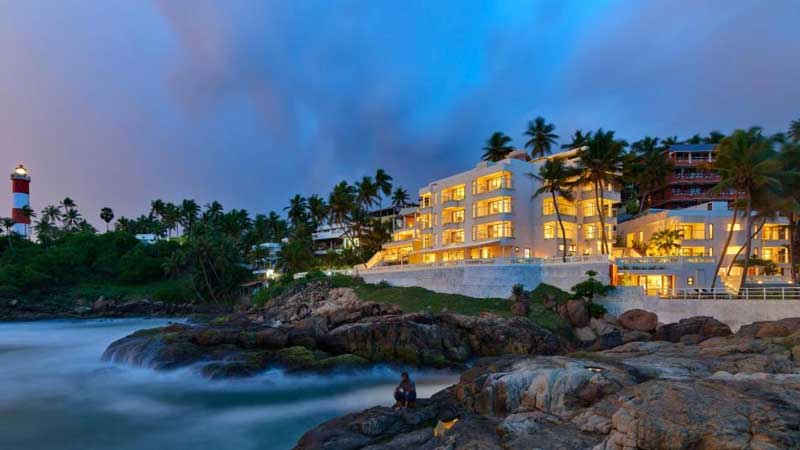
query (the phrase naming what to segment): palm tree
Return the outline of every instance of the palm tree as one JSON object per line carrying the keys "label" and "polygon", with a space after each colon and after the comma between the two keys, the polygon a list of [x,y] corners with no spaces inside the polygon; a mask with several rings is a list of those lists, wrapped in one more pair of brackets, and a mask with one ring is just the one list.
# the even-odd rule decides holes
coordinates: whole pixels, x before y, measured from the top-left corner
{"label": "palm tree", "polygon": [[162,214],[161,212],[161,220],[167,230],[168,237],[171,237],[172,230],[175,230],[177,236],[177,229],[181,214],[179,207],[171,202],[164,203]]}
{"label": "palm tree", "polygon": [[65,231],[77,231],[82,219],[81,215],[76,208],[68,208],[63,215],[62,221]]}
{"label": "palm tree", "polygon": [[13,228],[17,222],[14,219],[7,217],[0,219],[0,223],[5,230],[6,235],[8,240],[9,249],[13,249],[12,240]]}
{"label": "palm tree", "polygon": [[790,138],[795,142],[800,142],[800,119],[796,119],[798,120],[793,120],[790,124],[789,131],[788,133]]}
{"label": "palm tree", "polygon": [[295,229],[306,223],[307,217],[307,210],[308,206],[307,201],[303,196],[296,194],[292,199],[291,197],[289,206],[285,207],[284,210],[287,211],[287,216],[290,222]]}
{"label": "palm tree", "polygon": [[588,144],[588,143],[591,138],[591,132],[584,134],[581,129],[577,129],[571,137],[571,142],[562,145],[561,148],[564,149],[573,149],[582,147]]}
{"label": "palm tree", "polygon": [[375,176],[375,180],[374,184],[377,189],[382,196],[379,196],[378,200],[379,202],[379,207],[382,211],[382,205],[383,197],[389,197],[392,192],[392,177],[386,173],[383,169],[377,169]]}
{"label": "palm tree", "polygon": [[185,199],[181,202],[180,209],[180,217],[179,222],[184,228],[184,230],[191,232],[192,227],[198,219],[200,211],[200,206],[193,200],[189,199]]}
{"label": "palm tree", "polygon": [[106,224],[107,229],[106,232],[110,231],[109,230],[109,226],[110,222],[115,218],[113,210],[109,207],[103,207],[100,212],[100,217]]}
{"label": "palm tree", "polygon": [[660,256],[673,256],[677,254],[677,250],[681,247],[680,241],[683,237],[683,234],[681,230],[662,230],[653,234],[650,240],[649,247],[655,249]]}
{"label": "palm tree", "polygon": [[356,206],[357,191],[355,187],[350,185],[345,180],[335,185],[329,196],[328,203],[328,216],[330,223],[338,225],[344,225],[348,223],[350,215]]}
{"label": "palm tree", "polygon": [[555,127],[552,123],[547,123],[543,117],[539,116],[533,121],[528,121],[528,127],[524,135],[530,138],[525,144],[525,148],[530,148],[532,157],[542,157],[550,153],[552,146],[556,144],[556,140],[559,136],[554,133]]}
{"label": "palm tree", "polygon": [[664,146],[666,148],[673,145],[679,144],[680,142],[679,138],[676,136],[671,136],[662,140],[662,143]]}
{"label": "palm tree", "polygon": [[511,138],[503,133],[496,130],[490,137],[483,148],[484,152],[482,156],[482,160],[495,162],[500,161],[513,151],[513,147],[509,145],[511,142]]}
{"label": "palm tree", "polygon": [[667,178],[672,174],[673,168],[672,162],[668,159],[666,154],[658,149],[654,147],[647,150],[642,154],[637,157],[633,164],[634,171],[633,178],[637,190],[639,195],[639,214],[644,210],[649,195],[666,184]]}
{"label": "palm tree", "polygon": [[[764,137],[760,128],[755,127],[748,130],[737,130],[729,137],[723,139],[719,146],[716,159],[712,165],[723,178],[711,191],[716,193],[731,189],[744,193],[744,211],[746,223],[745,228],[746,238],[743,271],[739,286],[739,290],[745,286],[752,248],[753,210],[753,199],[763,194],[763,190],[770,190],[778,191],[781,187],[780,178],[783,172],[783,165],[773,148],[773,141]],[[715,277],[719,272],[719,268],[726,251],[722,250]],[[730,231],[724,250],[728,246],[732,231]],[[735,207],[734,215],[738,212]]]}
{"label": "palm tree", "polygon": [[631,144],[631,149],[638,154],[646,154],[650,153],[661,152],[661,148],[659,145],[659,138],[654,138],[648,136],[644,138]]}
{"label": "palm tree", "polygon": [[403,208],[407,206],[409,201],[409,197],[408,192],[404,189],[398,186],[395,190],[392,197],[392,203],[395,208]]}
{"label": "palm tree", "polygon": [[561,158],[547,159],[544,164],[540,167],[538,175],[531,173],[527,174],[542,183],[542,186],[533,194],[533,198],[543,194],[550,194],[553,202],[554,208],[562,235],[563,254],[562,259],[565,263],[568,253],[568,247],[565,229],[561,218],[561,214],[558,204],[558,197],[561,197],[570,202],[575,198],[569,184],[575,175],[575,170],[566,166]]}
{"label": "palm tree", "polygon": [[370,176],[364,176],[360,182],[356,182],[355,184],[357,191],[357,202],[367,210],[373,205],[378,197],[378,188]]}
{"label": "palm tree", "polygon": [[726,136],[726,135],[717,130],[714,130],[710,132],[708,136],[703,138],[703,142],[707,144],[719,144]]}
{"label": "palm tree", "polygon": [[61,220],[62,216],[61,206],[49,205],[42,210],[42,220],[51,224],[55,224],[57,222]]}
{"label": "palm tree", "polygon": [[70,209],[74,209],[78,206],[74,200],[69,197],[65,197],[60,203],[61,207],[65,210]]}
{"label": "palm tree", "polygon": [[206,204],[205,207],[206,208],[203,214],[203,220],[207,222],[213,222],[222,217],[224,209],[222,205],[217,201],[213,201],[209,204]]}
{"label": "palm tree", "polygon": [[786,173],[782,181],[784,187],[782,196],[784,200],[778,209],[783,216],[787,217],[788,221],[789,241],[789,251],[791,276],[794,283],[798,283],[798,263],[800,263],[800,246],[798,243],[800,236],[800,175],[800,142],[794,143],[785,143],[782,146],[780,154]]}
{"label": "palm tree", "polygon": [[614,131],[604,131],[600,128],[593,135],[586,148],[580,152],[577,165],[579,175],[575,182],[576,185],[593,185],[595,196],[595,205],[600,218],[601,230],[601,253],[608,254],[609,250],[606,236],[604,198],[605,187],[618,183],[622,172],[622,165],[625,158],[624,148],[628,145],[625,141],[615,139]]}
{"label": "palm tree", "polygon": [[315,230],[324,222],[327,215],[327,205],[324,199],[315,193],[307,199],[308,216],[311,220],[313,229]]}

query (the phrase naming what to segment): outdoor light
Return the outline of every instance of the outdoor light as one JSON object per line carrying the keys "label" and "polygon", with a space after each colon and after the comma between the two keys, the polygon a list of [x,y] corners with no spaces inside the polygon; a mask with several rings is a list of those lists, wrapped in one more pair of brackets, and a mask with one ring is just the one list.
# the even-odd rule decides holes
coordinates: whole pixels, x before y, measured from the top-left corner
{"label": "outdoor light", "polygon": [[15,173],[18,175],[24,176],[27,175],[28,172],[26,168],[21,164],[15,169]]}
{"label": "outdoor light", "polygon": [[592,372],[599,373],[604,371],[605,369],[601,367],[591,366],[585,366],[585,370],[586,369]]}

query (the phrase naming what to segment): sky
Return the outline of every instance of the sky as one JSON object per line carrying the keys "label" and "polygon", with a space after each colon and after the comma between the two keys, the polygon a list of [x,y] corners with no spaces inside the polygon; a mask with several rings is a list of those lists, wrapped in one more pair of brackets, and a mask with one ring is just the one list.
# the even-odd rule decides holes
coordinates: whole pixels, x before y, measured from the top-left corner
{"label": "sky", "polygon": [[[24,163],[32,172],[31,203],[36,211],[69,195],[95,225],[100,207],[111,206],[117,215],[133,216],[146,212],[153,198],[176,202],[190,197],[204,204],[216,199],[228,208],[245,208],[256,214],[282,210],[292,195],[327,194],[337,181],[354,181],[382,167],[413,195],[425,183],[474,167],[486,139],[495,131],[504,131],[521,148],[526,122],[542,114],[565,140],[576,129],[612,129],[631,142],[645,135],[687,137],[693,134],[761,125],[769,132],[783,131],[800,113],[800,4],[797,0],[547,1],[431,1],[103,0],[0,0],[0,171]],[[0,196],[0,217],[11,205],[11,194]]]}

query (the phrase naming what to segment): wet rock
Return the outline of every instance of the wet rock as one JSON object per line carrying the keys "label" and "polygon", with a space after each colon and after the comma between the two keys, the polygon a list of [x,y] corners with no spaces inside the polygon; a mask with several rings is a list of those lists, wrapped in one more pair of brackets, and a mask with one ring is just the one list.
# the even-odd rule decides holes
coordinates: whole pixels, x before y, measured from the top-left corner
{"label": "wet rock", "polygon": [[652,332],[656,330],[658,323],[658,318],[656,314],[640,309],[632,309],[621,314],[618,319],[620,323],[624,328],[637,331]]}
{"label": "wet rock", "polygon": [[568,321],[574,328],[581,328],[589,325],[590,318],[586,302],[582,299],[571,299],[564,303],[557,306],[556,309],[557,313],[564,319]]}
{"label": "wet rock", "polygon": [[699,335],[703,339],[720,336],[727,336],[732,334],[729,326],[711,317],[703,316],[699,316],[680,320],[678,323],[667,324],[658,328],[655,335],[655,339],[673,342],[679,342],[682,337],[686,335]]}
{"label": "wet rock", "polygon": [[592,342],[597,339],[597,335],[591,327],[587,326],[588,327],[578,328],[574,330],[576,338],[583,342]]}

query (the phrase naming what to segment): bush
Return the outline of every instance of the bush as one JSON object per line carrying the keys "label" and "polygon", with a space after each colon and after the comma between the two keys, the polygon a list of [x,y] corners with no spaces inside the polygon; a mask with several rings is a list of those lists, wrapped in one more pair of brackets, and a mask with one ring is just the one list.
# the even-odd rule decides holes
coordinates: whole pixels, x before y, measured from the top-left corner
{"label": "bush", "polygon": [[257,291],[253,297],[253,304],[257,306],[263,306],[270,300],[282,294],[287,290],[287,285],[279,283],[274,283],[267,287],[261,289]]}
{"label": "bush", "polygon": [[587,305],[588,311],[590,316],[594,318],[600,318],[604,316],[607,312],[606,306],[589,301]]}
{"label": "bush", "polygon": [[512,295],[515,300],[518,300],[522,298],[525,294],[525,290],[523,285],[519,283],[512,285]]}
{"label": "bush", "polygon": [[574,293],[572,298],[585,298],[591,301],[596,296],[606,296],[611,290],[615,289],[614,286],[606,285],[593,277],[598,273],[590,270],[586,272],[588,279],[575,285],[571,289]]}
{"label": "bush", "polygon": [[177,283],[171,283],[157,288],[153,290],[152,295],[153,299],[167,303],[181,303],[189,301],[194,298],[194,294],[190,287]]}
{"label": "bush", "polygon": [[391,285],[386,280],[382,280],[376,284],[376,287],[382,289],[391,287]]}

